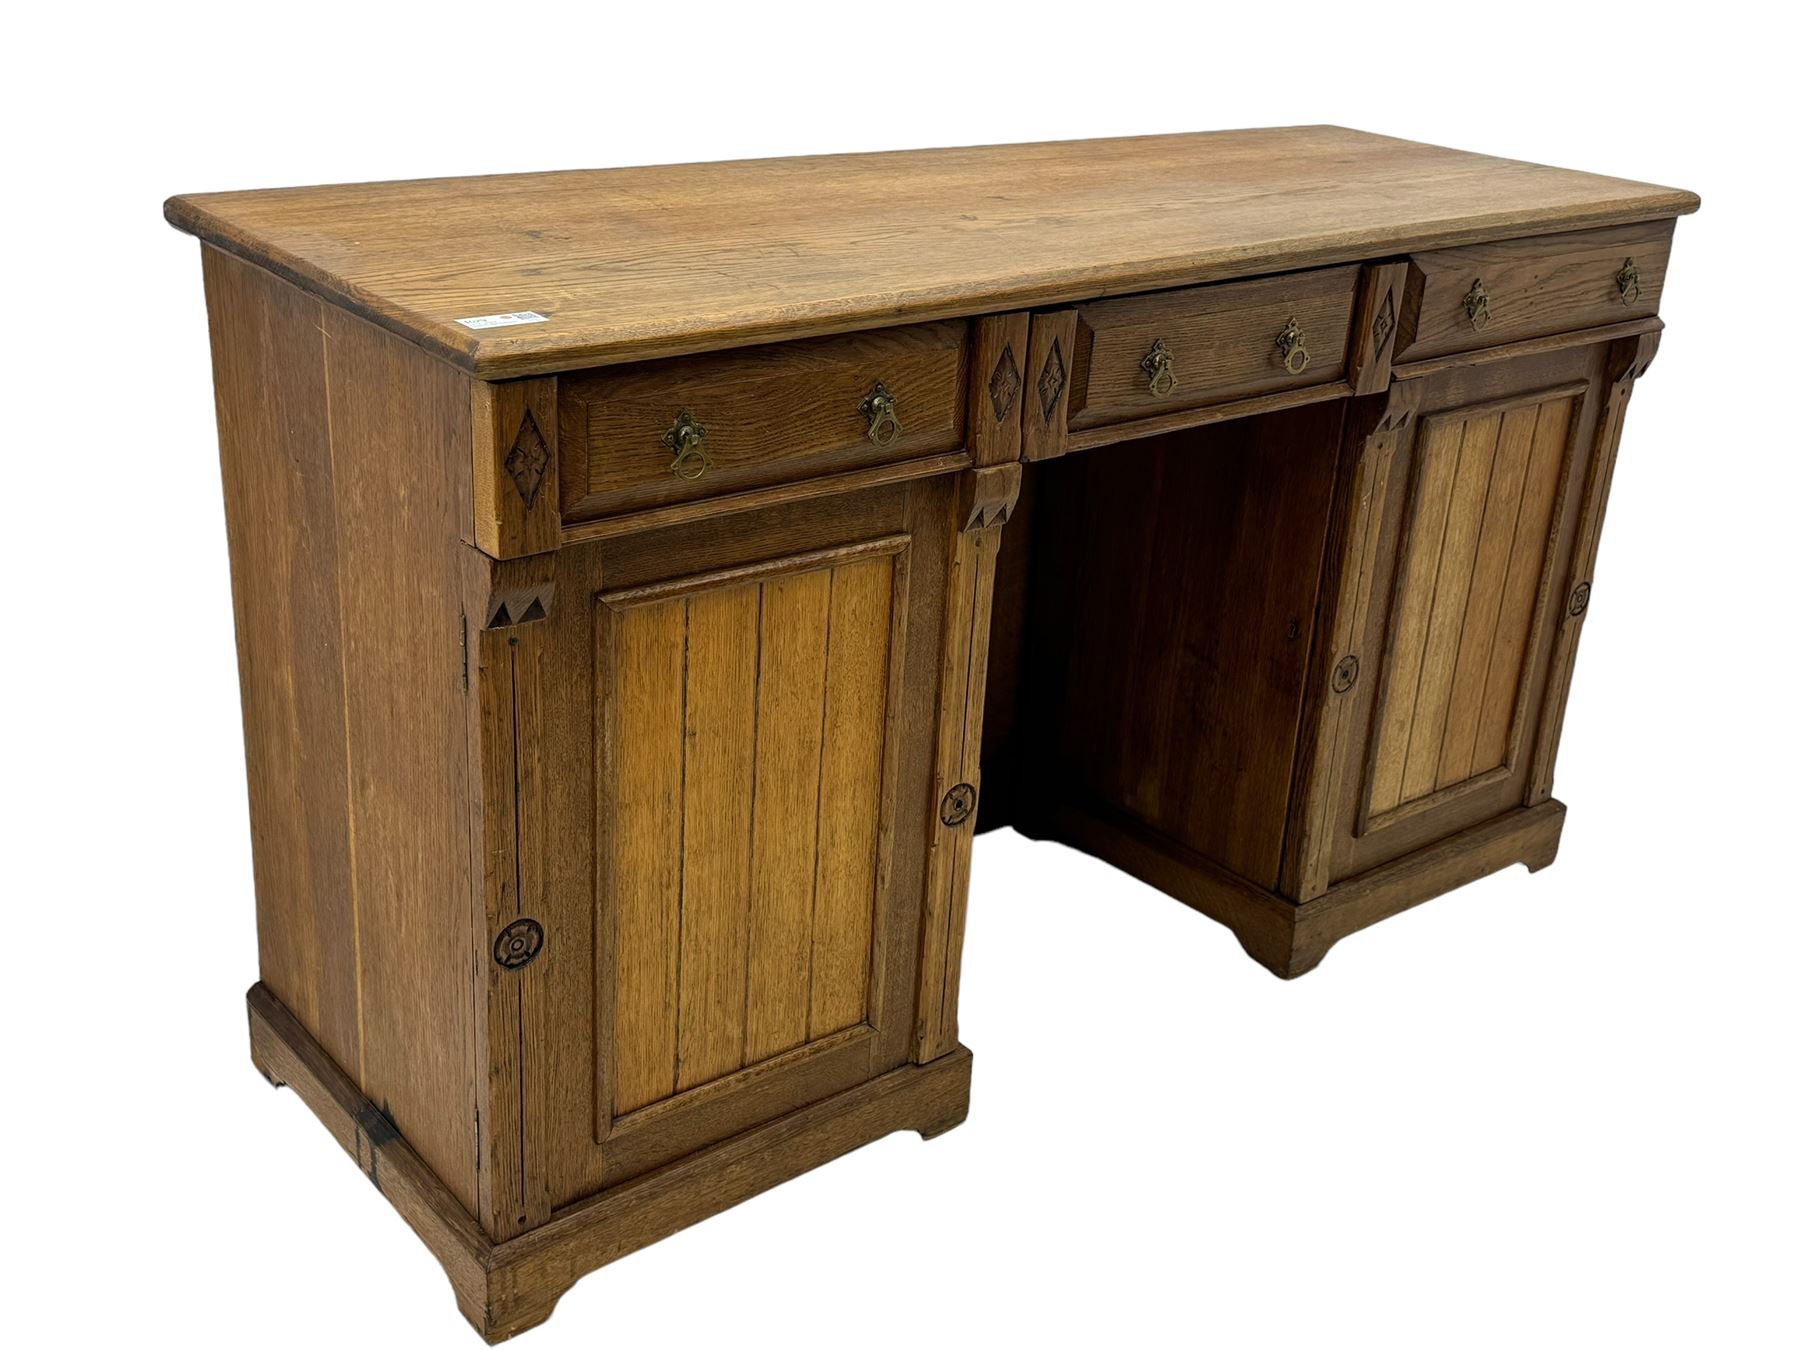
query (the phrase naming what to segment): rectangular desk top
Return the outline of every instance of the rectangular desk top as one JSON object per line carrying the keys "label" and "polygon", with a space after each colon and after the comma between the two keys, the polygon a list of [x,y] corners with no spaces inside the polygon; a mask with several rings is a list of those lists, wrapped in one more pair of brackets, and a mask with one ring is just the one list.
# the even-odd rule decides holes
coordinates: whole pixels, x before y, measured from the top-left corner
{"label": "rectangular desk top", "polygon": [[[1694,193],[1319,125],[1116,139],[278,189],[172,197],[164,208],[170,223],[342,305],[483,378],[513,377],[937,318],[947,318],[1301,268],[1491,239],[1672,217],[1698,208]],[[471,329],[457,320],[527,311],[546,321]]]}

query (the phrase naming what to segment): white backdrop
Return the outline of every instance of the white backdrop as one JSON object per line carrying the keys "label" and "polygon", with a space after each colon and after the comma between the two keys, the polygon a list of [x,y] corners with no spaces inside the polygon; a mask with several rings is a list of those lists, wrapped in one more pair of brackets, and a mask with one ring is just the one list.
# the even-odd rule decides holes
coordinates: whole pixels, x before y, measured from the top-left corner
{"label": "white backdrop", "polygon": [[527,1345],[731,1345],[1750,1346],[1795,1345],[1795,793],[1795,363],[1800,250],[1792,245],[1792,77],[1770,7],[1413,6],[1029,4],[765,6],[219,6],[45,7],[8,19],[6,273],[7,418],[4,883],[11,933],[5,997],[10,1344],[381,1345],[475,1346],[436,1264],[291,1093],[271,1093],[247,1062],[242,992],[256,975],[251,876],[230,600],[197,248],[159,219],[172,192],[1324,121],[1695,189],[1706,205],[1678,228],[1660,357],[1634,397],[1556,785],[1571,810],[1558,864],[1534,878],[1517,869],[1344,941],[1312,976],[1284,985],[1247,960],[1226,930],[1097,863],[1002,832],[977,848],[961,1026],[977,1057],[971,1119],[936,1143],[897,1135],[587,1278]]}

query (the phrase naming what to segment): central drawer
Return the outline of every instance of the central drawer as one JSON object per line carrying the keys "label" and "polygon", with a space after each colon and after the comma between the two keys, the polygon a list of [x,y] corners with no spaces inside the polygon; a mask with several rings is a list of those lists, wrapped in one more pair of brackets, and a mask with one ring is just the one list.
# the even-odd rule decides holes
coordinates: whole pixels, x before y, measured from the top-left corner
{"label": "central drawer", "polygon": [[1124,422],[1203,406],[1333,382],[1344,378],[1360,268],[1353,265],[1097,302],[1077,307],[1078,323],[1068,423],[1072,431]]}
{"label": "central drawer", "polygon": [[561,497],[564,522],[581,521],[960,449],[963,444],[968,322],[959,320],[792,342],[583,372],[560,381]]}

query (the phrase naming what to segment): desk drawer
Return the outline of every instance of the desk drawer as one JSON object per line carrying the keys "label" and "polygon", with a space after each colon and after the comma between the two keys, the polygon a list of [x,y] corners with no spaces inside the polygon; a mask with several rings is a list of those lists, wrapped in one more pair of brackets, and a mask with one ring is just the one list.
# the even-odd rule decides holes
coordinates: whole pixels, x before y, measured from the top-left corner
{"label": "desk drawer", "polygon": [[[564,522],[584,520],[958,449],[963,443],[966,321],[954,321],[780,344],[599,370],[564,378],[560,397],[562,505]],[[878,385],[890,401],[888,413],[878,403]]]}
{"label": "desk drawer", "polygon": [[1360,267],[1348,266],[1099,302],[1080,306],[1068,426],[1075,431],[1343,379]]}
{"label": "desk drawer", "polygon": [[[1553,334],[1649,317],[1656,313],[1670,251],[1673,220],[1568,234],[1532,237],[1414,255],[1408,307],[1418,316],[1410,339],[1395,356],[1399,364]],[[1403,339],[1410,326],[1401,322]]]}

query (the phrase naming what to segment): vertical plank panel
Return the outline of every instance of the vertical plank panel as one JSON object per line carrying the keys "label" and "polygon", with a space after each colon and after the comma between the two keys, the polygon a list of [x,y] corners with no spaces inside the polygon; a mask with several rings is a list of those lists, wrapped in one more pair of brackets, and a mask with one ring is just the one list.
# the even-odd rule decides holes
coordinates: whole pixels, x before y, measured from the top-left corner
{"label": "vertical plank panel", "polygon": [[744,1010],[757,707],[756,674],[761,587],[742,586],[690,597],[685,720],[686,755],[683,794],[683,848],[677,1070],[678,1090],[704,1083],[741,1067],[744,1041]]}
{"label": "vertical plank panel", "polygon": [[[1154,570],[1136,588],[1149,599],[1151,618],[1138,638],[1147,648],[1163,650],[1170,677],[1154,700],[1164,709],[1157,719],[1136,718],[1140,738],[1132,743],[1133,756],[1157,781],[1140,799],[1157,809],[1145,822],[1260,886],[1275,886],[1293,787],[1298,728],[1304,704],[1310,642],[1302,636],[1316,611],[1343,409],[1322,405],[1168,436],[1163,499],[1186,531],[1158,541]],[[1142,685],[1120,690],[1126,703],[1136,702]]]}
{"label": "vertical plank panel", "polygon": [[1503,590],[1470,771],[1478,774],[1503,763],[1509,751],[1511,730],[1519,697],[1532,619],[1545,560],[1550,523],[1567,444],[1573,400],[1562,398],[1539,409],[1508,572]]}
{"label": "vertical plank panel", "polygon": [[1518,520],[1519,506],[1538,416],[1536,406],[1509,410],[1502,417],[1485,512],[1475,556],[1461,640],[1457,655],[1436,779],[1438,789],[1462,782],[1469,777],[1489,663]]}
{"label": "vertical plank panel", "polygon": [[809,1035],[814,1038],[863,1021],[866,1011],[879,827],[881,772],[885,733],[893,569],[891,557],[846,565],[835,573],[831,606],[816,892],[814,910]]}
{"label": "vertical plank panel", "polygon": [[1476,544],[1482,524],[1500,422],[1499,414],[1490,414],[1472,419],[1465,427],[1433,596],[1402,786],[1402,800],[1411,801],[1434,791],[1448,708],[1451,682],[1465,619]]}
{"label": "vertical plank panel", "polygon": [[[1104,737],[1102,754],[1109,754],[1121,804],[1154,822],[1174,813],[1168,800],[1170,758],[1192,748],[1171,746],[1196,705],[1213,711],[1218,690],[1193,660],[1186,638],[1192,608],[1206,599],[1193,593],[1201,587],[1181,587],[1173,597],[1146,586],[1136,585],[1094,599],[1101,606],[1129,616],[1129,634],[1121,645],[1098,653],[1106,664],[1124,669],[1128,687],[1142,694],[1123,703],[1118,734]],[[1250,450],[1242,422],[1218,430],[1233,441],[1217,458],[1202,459],[1163,439],[1156,443],[1151,493],[1135,507],[1141,515],[1148,557],[1183,577],[1217,577],[1230,550],[1231,538],[1197,526],[1188,494],[1217,490],[1221,500],[1241,500],[1247,489]],[[1217,466],[1225,479],[1202,477]]]}
{"label": "vertical plank panel", "polygon": [[318,328],[324,342],[337,521],[343,686],[360,997],[361,1091],[381,1107],[428,1165],[471,1208],[477,1195],[475,1117],[476,1012],[469,984],[476,906],[468,863],[468,715],[461,644],[452,640],[462,606],[461,537],[469,508],[463,472],[470,401],[466,377],[371,324],[327,305]]}
{"label": "vertical plank panel", "polygon": [[755,776],[756,810],[752,848],[751,906],[746,997],[744,1063],[752,1063],[805,1042],[807,1033],[814,891],[820,809],[820,762],[823,738],[832,572],[823,570],[764,582],[761,621],[760,705]]}
{"label": "vertical plank panel", "polygon": [[678,951],[682,866],[682,809],[687,608],[683,600],[603,614],[602,626],[611,625],[612,690],[605,733],[613,764],[602,766],[602,782],[610,775],[614,799],[609,836],[603,844],[610,854],[611,892],[600,900],[615,934],[614,1086],[613,1109],[621,1113],[668,1096],[675,1089]]}
{"label": "vertical plank panel", "polygon": [[[1054,678],[1061,680],[1063,700],[1079,697],[1086,689],[1107,687],[1107,671],[1113,663],[1135,659],[1133,603],[1142,589],[1130,583],[1147,565],[1156,535],[1156,509],[1161,481],[1151,476],[1160,467],[1161,457],[1153,448],[1131,448],[1132,466],[1144,466],[1142,473],[1095,470],[1094,462],[1077,455],[1057,467],[1059,479],[1078,478],[1078,490],[1067,492],[1067,527],[1087,531],[1136,511],[1142,512],[1143,528],[1112,549],[1069,550],[1080,559],[1082,585],[1068,587],[1069,629],[1082,633],[1084,641],[1071,643],[1065,659],[1055,662]],[[1123,737],[1088,735],[1044,740],[1038,751],[1041,772],[1047,777],[1069,776],[1117,796],[1117,764]],[[954,644],[947,649],[942,685],[949,689],[966,680],[962,645]],[[967,587],[953,572],[946,602],[952,607],[966,603]],[[946,616],[946,634],[958,631],[955,613]],[[1112,597],[1116,603],[1101,605],[1100,597]]]}
{"label": "vertical plank panel", "polygon": [[320,302],[270,275],[209,248],[201,250],[209,318],[245,737],[261,979],[352,1078],[360,1077],[355,898],[351,856],[334,486]]}
{"label": "vertical plank panel", "polygon": [[1383,703],[1371,789],[1370,812],[1376,814],[1398,806],[1429,617],[1455,470],[1464,432],[1464,422],[1430,419],[1423,425],[1416,453],[1419,457],[1403,569],[1396,592],[1392,639],[1384,673]]}

